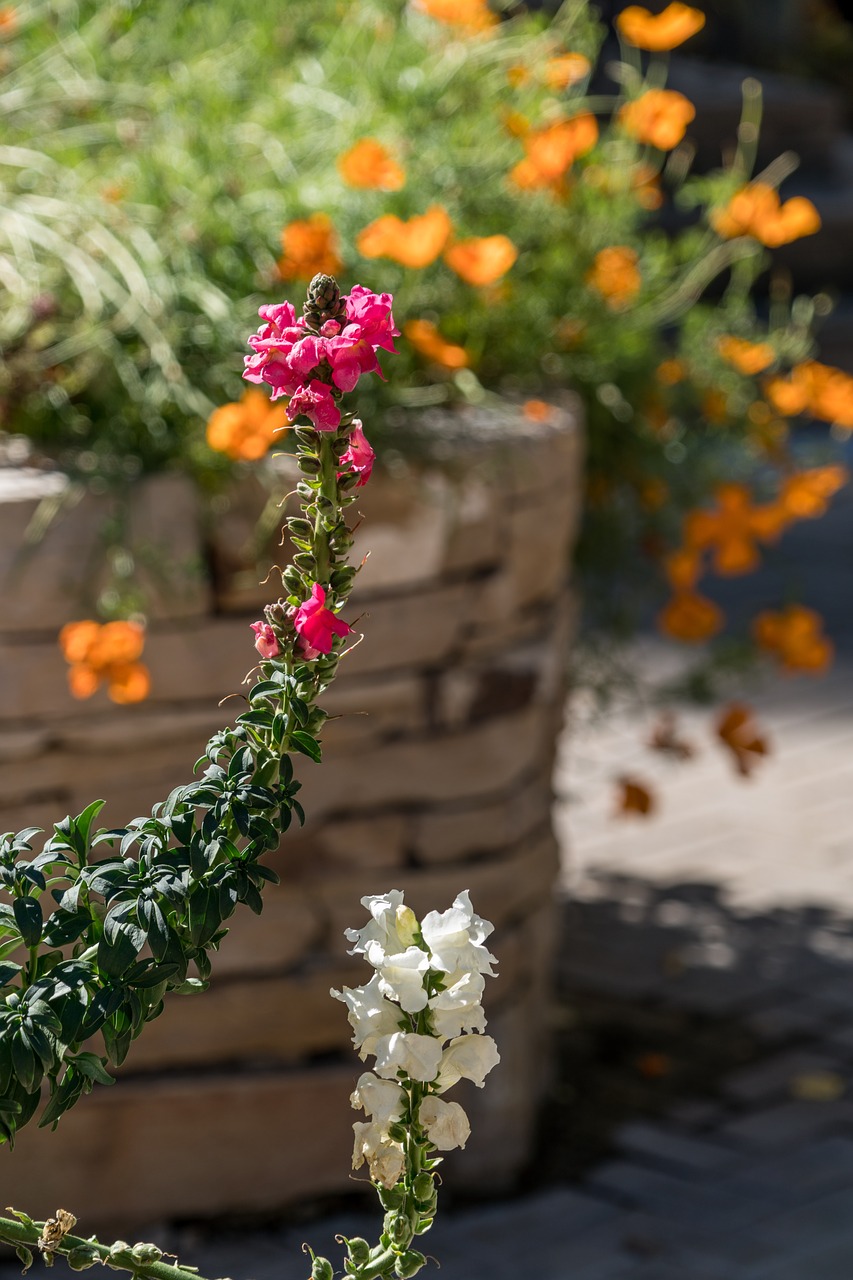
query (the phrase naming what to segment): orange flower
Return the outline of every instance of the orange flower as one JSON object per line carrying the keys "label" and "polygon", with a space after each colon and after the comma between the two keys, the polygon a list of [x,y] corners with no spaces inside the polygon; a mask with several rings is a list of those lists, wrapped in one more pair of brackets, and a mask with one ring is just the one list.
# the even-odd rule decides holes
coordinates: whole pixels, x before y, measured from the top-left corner
{"label": "orange flower", "polygon": [[404,335],[419,353],[435,363],[451,370],[466,368],[470,362],[465,348],[446,341],[432,322],[422,319],[415,319],[404,324]]}
{"label": "orange flower", "polygon": [[721,713],[716,726],[716,733],[721,742],[732,752],[738,772],[743,776],[749,776],[759,757],[765,756],[769,750],[767,740],[759,733],[755,723],[752,710],[745,704],[733,703]]}
{"label": "orange flower", "polygon": [[670,586],[675,592],[692,590],[696,586],[702,570],[701,553],[694,547],[685,547],[669,554],[664,561],[664,571]]}
{"label": "orange flower", "polygon": [[638,267],[638,256],[635,250],[627,246],[611,246],[602,250],[596,255],[592,267],[585,276],[586,283],[603,297],[609,307],[614,310],[623,309],[641,289],[642,280]]}
{"label": "orange flower", "polygon": [[344,181],[352,187],[388,191],[397,191],[404,185],[405,177],[404,171],[381,142],[372,138],[363,138],[337,159],[337,167]]}
{"label": "orange flower", "polygon": [[0,9],[0,36],[5,37],[13,35],[17,29],[18,25],[18,18],[16,9],[12,6],[2,6]]}
{"label": "orange flower", "polygon": [[638,5],[630,5],[617,16],[616,25],[619,32],[626,41],[638,48],[654,52],[660,52],[670,50],[680,45],[703,28],[705,24],[705,14],[683,3],[676,2],[668,5],[658,16]]}
{"label": "orange flower", "polygon": [[595,117],[588,113],[583,113],[570,119],[561,120],[541,129],[529,132],[524,139],[526,157],[510,172],[510,178],[516,186],[526,189],[559,185],[560,181],[577,158],[591,150],[598,140],[599,132]]}
{"label": "orange flower", "polygon": [[764,385],[764,393],[775,411],[786,416],[794,416],[804,411],[808,401],[808,388],[800,382],[791,381],[781,377],[776,377],[768,380]]}
{"label": "orange flower", "polygon": [[415,7],[437,20],[446,24],[460,27],[473,34],[483,32],[496,25],[499,20],[497,15],[491,11],[486,0],[415,0]]}
{"label": "orange flower", "polygon": [[516,88],[520,87],[529,82],[531,75],[530,71],[523,65],[518,64],[508,68],[506,74],[507,80],[511,87]]}
{"label": "orange flower", "polygon": [[147,668],[138,661],[144,647],[144,629],[139,623],[118,620],[103,625],[91,620],[68,623],[60,632],[59,643],[64,657],[69,664],[68,681],[71,694],[80,700],[92,696],[102,681],[107,681],[109,697],[115,702],[126,704],[143,700],[150,692],[150,676]]}
{"label": "orange flower", "polygon": [[495,235],[489,237],[471,238],[457,243],[446,250],[444,259],[448,266],[468,284],[479,287],[490,285],[499,279],[512,267],[518,256],[518,249],[505,235]]}
{"label": "orange flower", "polygon": [[541,400],[535,399],[531,399],[524,402],[522,408],[523,416],[530,421],[539,423],[550,421],[554,416],[556,407]]}
{"label": "orange flower", "polygon": [[620,109],[618,118],[625,132],[638,141],[655,147],[662,151],[672,150],[682,139],[688,125],[695,117],[695,107],[685,96],[673,90],[659,89],[650,89],[634,100],[627,103]]}
{"label": "orange flower", "polygon": [[634,814],[640,816],[649,816],[654,810],[656,806],[656,800],[650,788],[635,778],[624,776],[619,778],[617,783],[619,790],[617,798],[616,816],[622,816]]}
{"label": "orange flower", "polygon": [[258,389],[248,389],[242,396],[240,401],[226,404],[214,410],[207,423],[206,439],[210,448],[224,453],[234,460],[257,460],[265,454],[275,439],[275,433],[287,425],[286,407],[280,404],[273,406],[266,395]]}
{"label": "orange flower", "polygon": [[783,483],[779,498],[779,502],[791,519],[804,519],[820,517],[827,511],[829,499],[849,481],[849,473],[845,467],[838,465],[828,465],[823,467],[814,468],[789,477]]}
{"label": "orange flower", "polygon": [[332,275],[339,273],[343,264],[337,252],[337,237],[329,217],[323,213],[315,213],[304,219],[292,221],[281,231],[281,242],[284,253],[278,264],[278,270],[282,280],[309,279],[319,272]]}
{"label": "orange flower", "polygon": [[502,109],[500,114],[503,125],[506,130],[511,136],[523,138],[530,132],[530,121],[522,113],[507,109]]}
{"label": "orange flower", "polygon": [[701,643],[718,633],[724,625],[724,615],[721,609],[712,601],[694,591],[686,590],[676,592],[671,599],[658,614],[657,623],[659,629],[665,634],[684,643]]}
{"label": "orange flower", "polygon": [[659,364],[655,372],[656,379],[663,386],[674,386],[685,379],[687,369],[684,361],[677,358],[671,358],[663,361]]}
{"label": "orange flower", "polygon": [[776,354],[772,346],[767,343],[755,343],[730,335],[724,335],[717,340],[717,348],[721,356],[739,372],[746,376],[753,376],[765,370],[776,358]]}
{"label": "orange flower", "polygon": [[764,611],[758,615],[753,624],[753,634],[759,647],[776,657],[783,669],[790,672],[805,671],[817,674],[826,670],[831,664],[835,651],[830,640],[822,634],[822,619],[816,612],[803,606],[790,605],[778,612]]}
{"label": "orange flower", "polygon": [[725,239],[746,235],[752,236],[767,247],[777,247],[821,230],[821,219],[813,204],[803,197],[795,197],[782,204],[777,191],[767,183],[753,182],[734,194],[727,206],[712,211],[710,218],[712,227]]}
{"label": "orange flower", "polygon": [[748,489],[740,484],[730,483],[719,486],[715,493],[718,506],[716,510],[697,510],[686,516],[684,524],[684,539],[687,547],[697,550],[713,549],[713,567],[720,576],[739,576],[753,571],[760,562],[756,541],[773,541],[787,525],[788,517],[783,508],[776,504],[753,506]]}
{"label": "orange flower", "polygon": [[710,424],[719,425],[725,423],[729,416],[729,404],[728,399],[724,392],[715,388],[709,388],[703,393],[700,404],[702,415]]}
{"label": "orange flower", "polygon": [[651,211],[659,209],[662,205],[664,198],[660,185],[660,175],[652,166],[640,165],[632,173],[631,186],[640,207]]}
{"label": "orange flower", "polygon": [[545,65],[543,74],[546,85],[555,92],[564,90],[586,78],[591,73],[591,63],[585,55],[575,52],[568,52],[548,59]]}
{"label": "orange flower", "polygon": [[363,229],[356,238],[356,247],[363,256],[369,258],[388,257],[406,267],[417,269],[430,265],[440,254],[451,232],[451,221],[444,207],[436,205],[430,207],[425,214],[413,217],[404,222],[395,215],[384,215]]}

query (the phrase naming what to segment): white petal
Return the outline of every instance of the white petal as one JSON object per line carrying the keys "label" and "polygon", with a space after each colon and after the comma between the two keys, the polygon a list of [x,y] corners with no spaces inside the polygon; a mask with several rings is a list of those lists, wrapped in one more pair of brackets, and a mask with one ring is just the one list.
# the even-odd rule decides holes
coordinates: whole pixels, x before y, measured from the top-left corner
{"label": "white petal", "polygon": [[399,1031],[378,1039],[374,1049],[376,1056],[376,1073],[385,1078],[396,1079],[398,1070],[402,1070],[410,1079],[428,1083],[436,1077],[442,1054],[440,1041],[431,1036]]}
{"label": "white petal", "polygon": [[438,1092],[443,1092],[463,1077],[469,1079],[478,1087],[483,1087],[485,1077],[501,1059],[494,1039],[487,1035],[472,1035],[459,1036],[449,1044],[442,1055],[437,1082]]}
{"label": "white petal", "polygon": [[464,1109],[457,1102],[447,1102],[431,1094],[422,1101],[419,1111],[419,1118],[431,1143],[439,1150],[446,1151],[464,1147],[470,1135],[470,1124]]}

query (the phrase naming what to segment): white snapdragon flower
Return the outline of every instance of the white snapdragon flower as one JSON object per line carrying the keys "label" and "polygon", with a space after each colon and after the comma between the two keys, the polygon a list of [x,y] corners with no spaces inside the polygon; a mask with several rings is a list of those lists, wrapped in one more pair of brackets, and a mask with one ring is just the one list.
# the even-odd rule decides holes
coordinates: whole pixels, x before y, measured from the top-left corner
{"label": "white snapdragon flower", "polygon": [[447,1151],[464,1147],[470,1135],[470,1124],[464,1109],[457,1102],[446,1102],[442,1099],[430,1094],[422,1101],[419,1111],[419,1119],[429,1140],[438,1150]]}
{"label": "white snapdragon flower", "polygon": [[376,1043],[373,1051],[376,1056],[376,1074],[387,1079],[396,1079],[398,1071],[403,1071],[410,1079],[425,1083],[435,1079],[442,1057],[441,1043],[434,1036],[396,1031],[392,1034],[381,1037]]}
{"label": "white snapdragon flower", "polygon": [[353,1124],[354,1134],[354,1146],[352,1164],[353,1170],[357,1170],[367,1161],[371,1178],[390,1190],[400,1179],[405,1167],[405,1153],[401,1145],[389,1139],[380,1126],[373,1122],[357,1122]]}
{"label": "white snapdragon flower", "polygon": [[482,943],[493,931],[494,925],[474,914],[467,889],[459,894],[451,907],[443,913],[431,912],[425,916],[421,926],[421,933],[430,953],[430,966],[434,969],[449,973],[463,970],[495,975],[491,965],[497,961]]}
{"label": "white snapdragon flower", "polygon": [[379,976],[379,989],[383,995],[398,1002],[403,1010],[409,1013],[416,1013],[426,1007],[428,995],[424,985],[424,976],[430,967],[429,954],[416,946],[411,946],[396,954],[383,953],[380,942],[372,941],[367,944],[366,953],[367,960],[377,968]]}
{"label": "white snapdragon flower", "polygon": [[478,1087],[482,1087],[486,1075],[501,1060],[496,1044],[492,1036],[477,1034],[459,1036],[452,1040],[442,1054],[436,1084],[437,1092],[443,1092],[454,1085],[462,1077],[469,1079]]}
{"label": "white snapdragon flower", "polygon": [[483,1031],[487,1023],[481,1001],[486,980],[480,972],[464,972],[460,975],[454,974],[445,989],[429,999],[431,1022],[436,1035],[445,1041],[458,1036],[463,1032]]}
{"label": "white snapdragon flower", "polygon": [[353,1042],[362,1060],[375,1051],[375,1044],[379,1039],[399,1030],[402,1016],[399,1006],[386,999],[380,987],[381,981],[379,974],[374,974],[369,983],[362,987],[356,988],[331,989],[330,995],[346,1004],[348,1019],[354,1031]]}
{"label": "white snapdragon flower", "polygon": [[367,945],[372,942],[378,943],[382,952],[395,954],[403,951],[413,943],[418,921],[411,909],[403,905],[403,891],[393,890],[383,895],[373,895],[362,898],[361,903],[370,912],[372,919],[363,929],[346,929],[345,936],[353,945],[350,954],[366,954]]}
{"label": "white snapdragon flower", "polygon": [[401,1118],[406,1108],[406,1096],[402,1088],[392,1080],[382,1079],[370,1072],[365,1072],[360,1077],[350,1099],[351,1106],[355,1109],[363,1109],[370,1117],[386,1134],[389,1126]]}

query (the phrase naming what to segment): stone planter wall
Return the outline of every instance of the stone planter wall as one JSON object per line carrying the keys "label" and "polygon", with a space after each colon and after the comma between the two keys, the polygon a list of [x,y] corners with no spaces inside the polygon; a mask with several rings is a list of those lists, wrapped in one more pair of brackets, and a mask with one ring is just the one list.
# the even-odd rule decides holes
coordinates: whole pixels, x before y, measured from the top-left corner
{"label": "stone planter wall", "polygon": [[[371,551],[347,612],[366,638],[346,659],[324,704],[335,718],[326,726],[324,765],[300,765],[307,826],[290,834],[273,860],[283,884],[268,888],[263,916],[239,913],[215,963],[212,987],[202,996],[175,997],[132,1048],[117,1085],[83,1100],[54,1134],[25,1129],[14,1152],[0,1149],[0,1193],[42,1216],[67,1203],[88,1224],[272,1210],[293,1200],[351,1189],[349,1092],[358,1069],[343,1008],[328,997],[330,986],[361,983],[368,972],[346,955],[343,929],[361,920],[360,896],[398,886],[418,912],[447,905],[466,886],[478,911],[494,921],[501,976],[487,993],[487,1012],[504,1060],[485,1088],[466,1097],[475,1133],[461,1162],[447,1161],[449,1182],[481,1192],[510,1185],[527,1158],[542,1076],[557,853],[550,817],[550,779],[572,615],[567,569],[579,510],[580,438],[571,412],[535,426],[514,413],[469,412],[467,420],[441,415],[425,421],[418,439],[431,441],[423,467],[376,474],[362,501],[357,552]],[[140,541],[167,543],[174,591],[161,594],[145,647],[154,682],[150,700],[138,707],[115,708],[102,695],[77,704],[68,695],[55,630],[82,611],[63,584],[82,576],[104,513],[88,500],[57,521],[19,569],[16,558],[45,477],[0,472],[0,564],[8,605],[0,617],[0,830],[52,821],[99,795],[108,800],[103,820],[114,826],[146,810],[181,780],[226,712],[216,702],[237,689],[252,659],[250,622],[269,595],[239,556],[262,502],[251,480],[238,488],[204,548],[194,495],[178,477],[150,481],[129,513]],[[213,555],[215,586],[190,572],[203,553]]]}

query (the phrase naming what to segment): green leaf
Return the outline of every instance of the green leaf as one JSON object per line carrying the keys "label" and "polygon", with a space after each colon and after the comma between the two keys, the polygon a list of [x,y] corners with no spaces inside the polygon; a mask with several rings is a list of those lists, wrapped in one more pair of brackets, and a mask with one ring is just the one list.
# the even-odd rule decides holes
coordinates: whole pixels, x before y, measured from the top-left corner
{"label": "green leaf", "polygon": [[87,1078],[105,1085],[113,1085],[116,1080],[106,1071],[103,1060],[95,1054],[90,1052],[83,1052],[69,1059],[69,1064]]}
{"label": "green leaf", "polygon": [[18,1244],[15,1251],[18,1258],[23,1264],[22,1275],[26,1275],[33,1264],[34,1259],[33,1254],[24,1244]]}
{"label": "green leaf", "polygon": [[37,947],[41,939],[43,920],[42,908],[38,901],[29,897],[21,897],[15,899],[13,903],[13,912],[24,942],[27,947]]}
{"label": "green leaf", "polygon": [[0,988],[8,985],[21,971],[22,966],[11,962],[0,962]]}
{"label": "green leaf", "polygon": [[299,751],[317,763],[320,763],[322,758],[322,751],[319,742],[310,734],[303,730],[296,730],[291,733],[290,739],[293,746]]}

